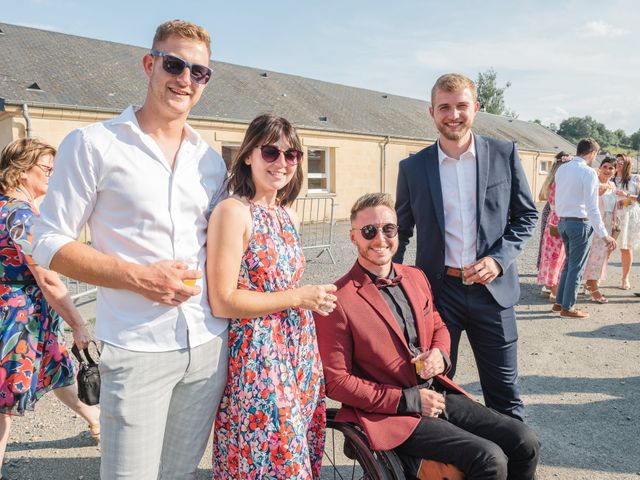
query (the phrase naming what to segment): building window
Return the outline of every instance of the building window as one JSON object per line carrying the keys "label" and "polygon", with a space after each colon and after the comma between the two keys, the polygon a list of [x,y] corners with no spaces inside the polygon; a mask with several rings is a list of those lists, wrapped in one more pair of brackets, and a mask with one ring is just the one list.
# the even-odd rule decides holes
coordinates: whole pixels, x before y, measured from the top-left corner
{"label": "building window", "polygon": [[307,151],[308,175],[307,174],[308,184],[308,193],[326,193],[330,192],[330,160],[329,149],[322,149],[311,147]]}
{"label": "building window", "polygon": [[240,147],[239,145],[223,145],[221,154],[228,171],[232,162],[239,151]]}
{"label": "building window", "polygon": [[550,172],[553,161],[554,160],[541,160],[540,163],[540,168],[539,173],[543,174],[547,174]]}

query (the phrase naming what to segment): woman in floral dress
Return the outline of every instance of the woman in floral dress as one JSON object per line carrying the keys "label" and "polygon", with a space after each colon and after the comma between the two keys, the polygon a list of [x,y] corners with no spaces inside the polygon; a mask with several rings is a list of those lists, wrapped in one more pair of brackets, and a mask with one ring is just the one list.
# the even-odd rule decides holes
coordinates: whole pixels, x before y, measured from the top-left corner
{"label": "woman in floral dress", "polygon": [[640,249],[640,206],[637,200],[640,193],[640,176],[631,172],[631,158],[619,153],[616,157],[616,174],[614,181],[619,202],[620,234],[617,240],[620,250],[622,269],[621,289],[626,290],[632,289],[628,278],[633,261],[633,251]]}
{"label": "woman in floral dress", "polygon": [[233,194],[217,206],[211,217],[208,230],[207,274],[210,304],[215,315],[230,318],[228,382],[217,414],[213,450],[213,476],[214,480],[263,479],[319,479],[324,440],[325,411],[322,369],[311,310],[327,315],[335,306],[334,285],[299,285],[305,262],[297,232],[295,213],[288,208],[299,193],[303,181],[301,144],[295,130],[287,120],[271,115],[261,115],[251,123],[231,169],[229,188]]}
{"label": "woman in floral dress", "polygon": [[[586,264],[584,275],[586,282],[586,287],[593,301],[600,304],[608,303],[608,299],[599,291],[599,281],[606,278],[606,268],[612,251],[608,249],[606,244],[603,239],[594,236]],[[600,184],[598,192],[599,198],[598,204],[601,217],[609,235],[614,236],[613,228],[617,215],[617,199],[614,192],[615,186],[610,180],[615,172],[615,159],[611,157],[605,157],[600,164],[598,171],[598,177]]]}
{"label": "woman in floral dress", "polygon": [[551,229],[555,226],[557,231],[558,218],[555,208],[555,176],[557,171],[563,164],[563,158],[569,157],[560,157],[554,164],[545,182],[547,190],[547,199],[550,206],[550,210],[545,227],[541,234],[542,239],[540,246],[540,260],[537,279],[538,284],[545,286],[550,289],[550,300],[554,301],[560,276],[566,256],[564,246],[561,237],[552,235]]}
{"label": "woman in floral dress", "polygon": [[55,148],[34,139],[19,139],[5,146],[0,157],[0,464],[3,459],[8,439],[12,415],[23,415],[26,410],[32,410],[37,400],[50,390],[66,405],[88,421],[91,435],[99,441],[99,410],[97,406],[87,406],[78,400],[72,361],[67,352],[60,314],[73,329],[74,343],[84,349],[91,338],[83,320],[72,302],[64,285],[57,274],[36,265],[31,258],[31,217],[38,212],[34,199],[45,194],[53,167]]}

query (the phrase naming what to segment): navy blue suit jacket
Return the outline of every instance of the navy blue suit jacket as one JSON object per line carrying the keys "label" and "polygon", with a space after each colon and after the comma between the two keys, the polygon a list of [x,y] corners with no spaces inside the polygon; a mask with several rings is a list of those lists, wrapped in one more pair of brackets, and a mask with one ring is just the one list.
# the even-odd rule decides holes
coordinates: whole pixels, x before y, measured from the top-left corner
{"label": "navy blue suit jacket", "polygon": [[[514,143],[475,135],[477,178],[477,259],[490,255],[502,267],[502,275],[486,286],[498,304],[505,308],[515,305],[520,295],[516,258],[522,250],[526,241],[531,237],[538,215],[523,168]],[[399,248],[394,258],[395,262],[402,263],[405,250],[416,226],[417,238],[416,266],[425,272],[432,287],[436,300],[442,287],[445,264],[445,225],[442,188],[440,180],[437,144],[434,144],[400,162],[397,185],[396,202],[399,230]]]}

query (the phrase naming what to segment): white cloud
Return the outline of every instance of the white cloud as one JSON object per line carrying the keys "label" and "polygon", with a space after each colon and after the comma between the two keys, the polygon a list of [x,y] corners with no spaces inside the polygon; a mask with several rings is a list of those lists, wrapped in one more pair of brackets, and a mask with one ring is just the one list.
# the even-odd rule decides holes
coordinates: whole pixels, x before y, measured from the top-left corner
{"label": "white cloud", "polygon": [[584,26],[583,31],[583,35],[590,37],[604,37],[613,38],[622,36],[628,34],[628,31],[614,26],[606,22],[602,21],[590,21]]}

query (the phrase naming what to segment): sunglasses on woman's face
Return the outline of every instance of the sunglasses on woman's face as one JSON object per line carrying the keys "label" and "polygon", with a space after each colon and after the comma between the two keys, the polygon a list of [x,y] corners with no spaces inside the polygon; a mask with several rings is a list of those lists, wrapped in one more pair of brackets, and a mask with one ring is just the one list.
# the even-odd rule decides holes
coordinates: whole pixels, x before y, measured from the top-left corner
{"label": "sunglasses on woman's face", "polygon": [[273,145],[265,145],[258,147],[261,151],[261,155],[263,160],[268,163],[272,163],[276,161],[282,153],[287,164],[291,166],[296,166],[301,159],[303,153],[297,149],[291,148],[284,151]]}
{"label": "sunglasses on woman's face", "polygon": [[396,224],[388,223],[381,225],[376,225],[372,224],[366,225],[360,228],[353,228],[350,230],[359,230],[363,238],[367,240],[373,240],[377,235],[379,231],[383,231],[382,232],[385,237],[390,239],[395,237],[398,232],[398,227]]}
{"label": "sunglasses on woman's face", "polygon": [[162,58],[162,66],[165,72],[171,75],[177,76],[181,75],[185,68],[189,68],[191,78],[194,82],[203,85],[207,83],[210,79],[212,71],[209,67],[197,64],[190,63],[176,56],[167,54],[163,52],[155,50],[151,50],[150,55]]}

